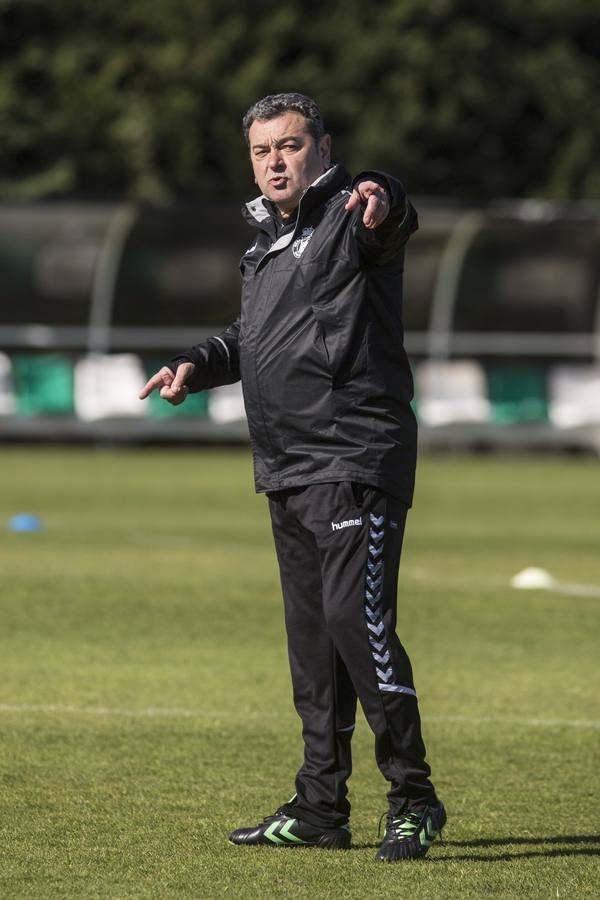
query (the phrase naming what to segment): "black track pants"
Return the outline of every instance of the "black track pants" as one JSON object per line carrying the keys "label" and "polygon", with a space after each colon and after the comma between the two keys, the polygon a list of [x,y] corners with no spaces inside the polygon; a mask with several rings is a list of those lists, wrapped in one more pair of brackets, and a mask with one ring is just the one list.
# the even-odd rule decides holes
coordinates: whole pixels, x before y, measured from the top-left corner
{"label": "black track pants", "polygon": [[351,741],[355,718],[357,695],[375,737],[376,762],[390,785],[388,797],[391,812],[435,798],[425,753],[410,661],[396,634],[396,600],[398,572],[407,506],[377,489],[348,481],[295,488],[268,495],[282,585],[290,665],[296,709],[302,721],[305,755],[296,779],[297,798],[289,813],[317,826],[333,827],[346,823],[350,813],[346,784],[351,772]]}

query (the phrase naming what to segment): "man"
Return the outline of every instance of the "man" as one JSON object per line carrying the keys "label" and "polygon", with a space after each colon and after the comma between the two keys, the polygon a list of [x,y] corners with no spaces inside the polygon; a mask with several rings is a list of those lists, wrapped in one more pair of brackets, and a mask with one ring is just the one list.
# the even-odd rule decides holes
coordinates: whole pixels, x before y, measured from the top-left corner
{"label": "man", "polygon": [[243,121],[254,176],[262,195],[245,206],[244,216],[257,231],[241,262],[243,286],[240,318],[223,332],[183,353],[149,379],[141,398],[156,388],[169,403],[180,404],[189,393],[241,379],[252,445],[257,492],[267,492],[282,585],[294,701],[303,724],[304,762],[297,775],[295,796],[257,826],[237,829],[230,836],[231,843],[348,848],[351,840],[346,782],[351,772],[351,740],[358,697],[375,736],[377,765],[390,783],[388,824],[377,858],[386,862],[423,856],[447,818],[430,782],[410,662],[395,632],[397,577],[406,514],[413,495],[417,426],[411,409],[412,377],[402,344],[401,297],[404,244],[417,226],[416,215],[396,178],[368,171],[353,180],[340,165],[330,165],[330,140],[315,102],[300,94],[269,95],[250,108]]}

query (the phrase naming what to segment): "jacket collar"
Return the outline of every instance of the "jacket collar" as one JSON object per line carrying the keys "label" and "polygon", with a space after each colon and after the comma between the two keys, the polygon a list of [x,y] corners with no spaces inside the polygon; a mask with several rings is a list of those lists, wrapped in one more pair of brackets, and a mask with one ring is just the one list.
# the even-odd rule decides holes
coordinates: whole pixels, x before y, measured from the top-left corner
{"label": "jacket collar", "polygon": [[[349,186],[351,182],[350,176],[343,166],[334,164],[305,190],[299,202],[296,219],[296,226],[308,212],[325,202],[344,188]],[[274,230],[277,213],[275,205],[265,195],[261,195],[242,207],[242,216],[253,226],[270,232]]]}

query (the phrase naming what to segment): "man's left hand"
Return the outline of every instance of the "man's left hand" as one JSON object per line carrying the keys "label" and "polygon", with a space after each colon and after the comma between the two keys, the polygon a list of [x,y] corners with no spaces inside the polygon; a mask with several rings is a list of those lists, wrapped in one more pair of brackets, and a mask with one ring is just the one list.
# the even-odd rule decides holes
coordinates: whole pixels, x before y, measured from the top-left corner
{"label": "man's left hand", "polygon": [[363,223],[367,229],[377,228],[388,216],[390,209],[390,200],[386,190],[379,182],[364,180],[355,185],[352,194],[345,207],[346,211],[352,211],[360,204],[366,206],[363,218]]}

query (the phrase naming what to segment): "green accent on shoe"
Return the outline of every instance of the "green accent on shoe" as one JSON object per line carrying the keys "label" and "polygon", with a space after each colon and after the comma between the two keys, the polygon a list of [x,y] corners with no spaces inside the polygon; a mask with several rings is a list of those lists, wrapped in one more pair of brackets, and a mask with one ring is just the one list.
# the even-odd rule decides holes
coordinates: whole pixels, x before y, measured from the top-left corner
{"label": "green accent on shoe", "polygon": [[402,814],[394,816],[388,815],[387,825],[383,840],[376,858],[380,860],[391,862],[408,859],[414,859],[424,856],[446,823],[446,814],[443,803],[439,802],[420,810],[408,811]]}
{"label": "green accent on shoe", "polygon": [[288,843],[304,844],[308,843],[300,838],[291,831],[292,826],[296,823],[297,819],[279,819],[271,823],[265,831],[264,836],[267,840],[280,845]]}
{"label": "green accent on shoe", "polygon": [[397,835],[408,838],[413,836],[417,830],[420,821],[419,817],[409,813],[406,818],[401,817],[397,817],[392,820],[389,827],[393,829]]}
{"label": "green accent on shoe", "polygon": [[275,833],[279,824],[281,820],[277,820],[269,825],[269,826],[264,833],[264,837],[273,843],[278,844],[283,844],[286,842],[279,838]]}
{"label": "green accent on shoe", "polygon": [[437,833],[434,828],[431,817],[428,817],[425,823],[424,828],[419,834],[419,838],[421,845],[425,847],[429,847],[432,843]]}
{"label": "green accent on shoe", "polygon": [[280,829],[279,834],[284,837],[295,843],[305,844],[306,842],[294,834],[290,830],[292,825],[294,825],[296,821],[295,819],[291,819],[286,822]]}

